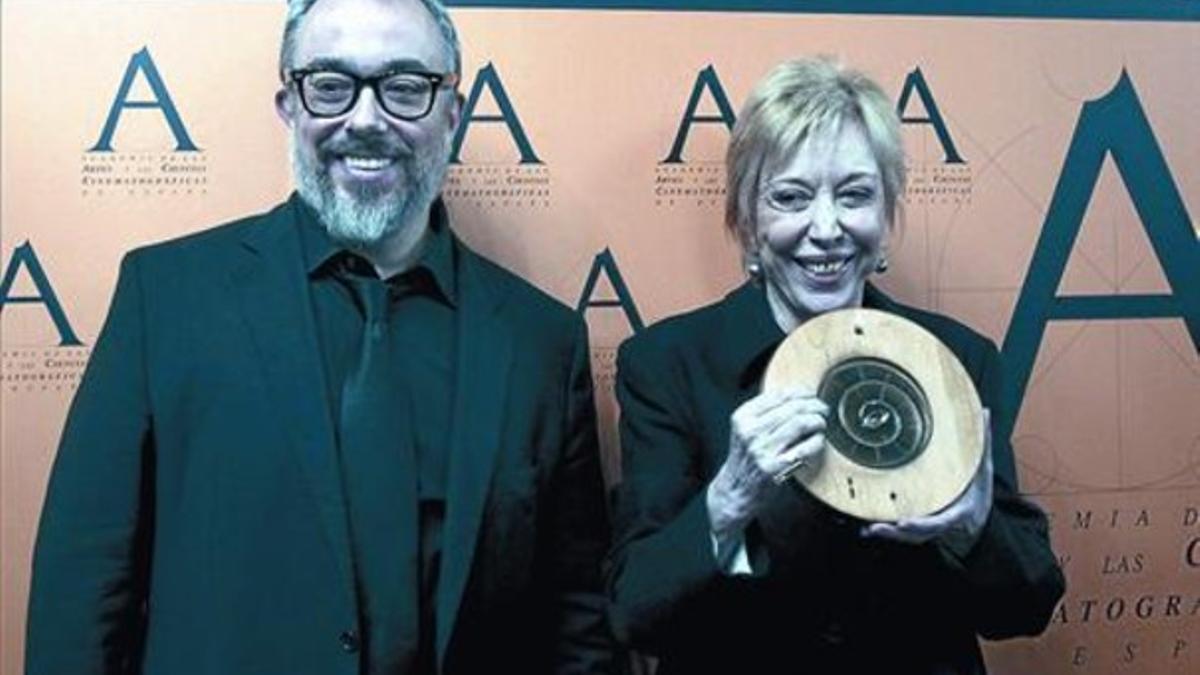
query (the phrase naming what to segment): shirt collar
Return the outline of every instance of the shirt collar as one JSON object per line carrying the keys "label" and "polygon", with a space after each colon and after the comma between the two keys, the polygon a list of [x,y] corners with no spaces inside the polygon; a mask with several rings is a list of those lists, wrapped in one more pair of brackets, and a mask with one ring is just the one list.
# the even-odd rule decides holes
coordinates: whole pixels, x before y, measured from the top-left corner
{"label": "shirt collar", "polygon": [[[429,228],[423,253],[411,271],[422,268],[428,272],[439,292],[449,304],[455,305],[457,289],[455,241],[449,226],[449,215],[442,200],[438,197],[431,206]],[[317,213],[294,192],[292,199],[299,205],[301,238],[305,268],[310,278],[326,273],[340,256],[351,252],[332,238],[320,222]]]}
{"label": "shirt collar", "polygon": [[[730,364],[743,386],[750,386],[760,378],[770,357],[786,336],[775,320],[766,297],[765,287],[753,281],[748,281],[726,296],[727,308],[723,335],[729,346],[728,353],[733,360]],[[867,283],[864,288],[863,307],[893,312],[896,304],[872,284]]]}
{"label": "shirt collar", "polygon": [[455,241],[449,226],[449,217],[445,206],[439,196],[431,206],[428,240],[419,264],[427,268],[445,299],[452,305],[456,303],[457,287]]}

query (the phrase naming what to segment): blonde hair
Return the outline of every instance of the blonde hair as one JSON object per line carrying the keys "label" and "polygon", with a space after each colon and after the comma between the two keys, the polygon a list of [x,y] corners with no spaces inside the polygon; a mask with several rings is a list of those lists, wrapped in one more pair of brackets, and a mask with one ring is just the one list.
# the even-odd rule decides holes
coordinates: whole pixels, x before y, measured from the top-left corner
{"label": "blonde hair", "polygon": [[828,56],[787,61],[773,68],[754,88],[738,116],[726,155],[726,187],[725,224],[746,252],[752,250],[756,229],[756,210],[764,169],[791,156],[812,134],[827,130],[836,130],[848,120],[861,125],[881,173],[885,210],[889,223],[894,223],[898,196],[905,187],[905,163],[900,130],[900,121],[891,101],[877,84],[862,72],[845,67]]}

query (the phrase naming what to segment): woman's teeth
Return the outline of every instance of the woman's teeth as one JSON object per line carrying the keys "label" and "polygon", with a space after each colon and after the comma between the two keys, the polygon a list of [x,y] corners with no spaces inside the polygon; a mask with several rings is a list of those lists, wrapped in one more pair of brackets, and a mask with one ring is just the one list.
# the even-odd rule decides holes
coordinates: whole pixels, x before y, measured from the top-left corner
{"label": "woman's teeth", "polygon": [[839,271],[849,262],[849,258],[826,261],[810,261],[801,263],[805,269],[816,274],[831,274]]}

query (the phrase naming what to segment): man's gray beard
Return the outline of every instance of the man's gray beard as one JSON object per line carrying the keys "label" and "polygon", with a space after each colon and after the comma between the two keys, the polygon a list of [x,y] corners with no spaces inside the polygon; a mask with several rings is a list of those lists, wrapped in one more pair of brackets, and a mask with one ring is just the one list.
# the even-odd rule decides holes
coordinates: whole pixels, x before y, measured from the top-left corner
{"label": "man's gray beard", "polygon": [[334,240],[354,248],[370,248],[398,229],[414,215],[425,210],[437,195],[443,180],[448,163],[448,153],[437,149],[426,156],[412,155],[399,159],[401,171],[408,183],[408,190],[401,190],[393,198],[391,190],[382,192],[366,191],[353,195],[337,188],[326,169],[312,164],[304,153],[300,152],[295,132],[289,134],[289,149],[295,184],[301,198],[315,210],[321,223]]}

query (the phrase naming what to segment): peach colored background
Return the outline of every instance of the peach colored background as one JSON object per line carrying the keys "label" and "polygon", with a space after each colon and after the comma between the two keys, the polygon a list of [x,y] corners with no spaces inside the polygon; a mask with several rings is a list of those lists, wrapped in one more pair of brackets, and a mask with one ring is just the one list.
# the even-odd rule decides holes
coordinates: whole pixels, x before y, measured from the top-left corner
{"label": "peach colored background", "polygon": [[[738,253],[720,229],[720,199],[656,195],[656,177],[680,177],[694,186],[722,185],[720,162],[727,134],[719,124],[694,126],[680,173],[662,167],[699,70],[713,65],[735,109],[758,77],[782,58],[814,52],[836,54],[873,74],[895,96],[909,71],[920,66],[967,166],[955,170],[970,192],[938,196],[910,193],[904,235],[883,285],[904,301],[949,313],[1002,341],[1083,101],[1104,95],[1127,69],[1193,221],[1200,212],[1200,139],[1194,120],[1200,105],[1200,25],[1121,22],[572,11],[454,10],[465,44],[465,92],[482,66],[493,63],[543,166],[523,168],[503,125],[475,124],[468,133],[449,204],[462,237],[572,306],[576,304],[594,257],[608,248],[647,323],[715,299],[740,280]],[[29,241],[85,348],[59,348],[55,328],[41,306],[13,304],[4,307],[0,466],[0,673],[20,673],[30,548],[47,475],[74,382],[106,311],[120,255],[130,248],[268,208],[290,191],[283,130],[271,107],[282,2],[7,1],[3,7],[0,265],[7,266],[15,248]],[[1181,320],[1053,322],[1048,329],[1014,436],[1024,488],[1049,511],[1071,585],[1061,614],[1044,637],[988,646],[988,664],[997,673],[1191,673],[1200,668],[1200,568],[1185,563],[1185,548],[1200,535],[1191,513],[1200,505],[1200,362]],[[96,141],[131,55],[147,46],[199,153],[205,184],[173,191],[84,188],[82,168],[100,161],[85,151]],[[1118,173],[1107,164],[1060,291],[1091,293],[1165,291],[1166,285]],[[165,162],[181,162],[161,113],[135,110],[123,114],[110,161],[152,174]],[[612,353],[631,328],[617,309],[589,310],[606,456],[615,467]],[[942,171],[940,146],[928,125],[904,131],[914,173]],[[504,187],[509,180],[543,180],[536,199]],[[34,294],[29,277],[22,272],[12,293]],[[485,93],[477,113],[496,112],[493,99]],[[922,111],[915,94],[908,113]],[[700,110],[716,112],[708,96]],[[603,281],[597,295],[612,297]]]}

